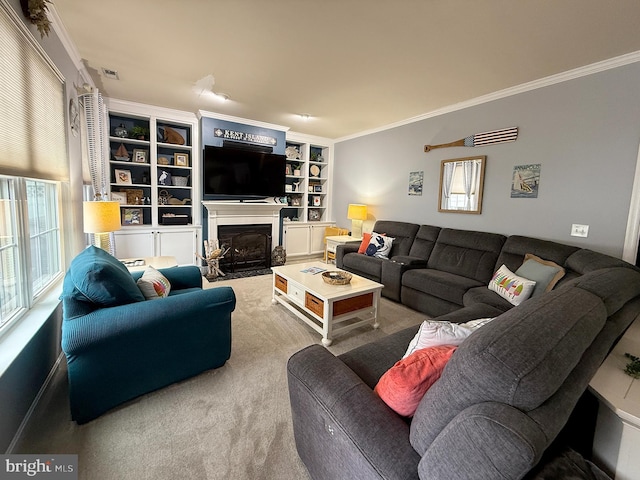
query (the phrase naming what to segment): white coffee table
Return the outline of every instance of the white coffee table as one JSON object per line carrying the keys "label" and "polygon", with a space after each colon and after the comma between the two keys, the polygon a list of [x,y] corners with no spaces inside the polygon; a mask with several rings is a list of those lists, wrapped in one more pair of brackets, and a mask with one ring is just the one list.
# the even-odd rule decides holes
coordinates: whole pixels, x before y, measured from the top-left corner
{"label": "white coffee table", "polygon": [[322,344],[329,347],[334,337],[369,323],[376,329],[379,325],[377,318],[380,296],[383,285],[354,274],[350,283],[346,285],[331,285],[324,282],[321,273],[314,274],[303,272],[312,267],[328,270],[339,270],[320,262],[311,262],[273,267],[273,304],[279,303],[322,335]]}

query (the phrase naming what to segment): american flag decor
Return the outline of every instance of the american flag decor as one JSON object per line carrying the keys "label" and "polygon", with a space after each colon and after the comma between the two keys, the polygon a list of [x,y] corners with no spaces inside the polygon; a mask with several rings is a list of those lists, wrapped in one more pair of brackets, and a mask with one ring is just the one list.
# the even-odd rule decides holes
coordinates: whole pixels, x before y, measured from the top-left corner
{"label": "american flag decor", "polygon": [[516,140],[518,135],[518,127],[512,127],[510,128],[480,133],[472,135],[460,140],[446,144],[432,145],[425,145],[424,151],[428,152],[433,149],[451,147],[456,146],[475,147],[483,145],[487,145],[511,142]]}

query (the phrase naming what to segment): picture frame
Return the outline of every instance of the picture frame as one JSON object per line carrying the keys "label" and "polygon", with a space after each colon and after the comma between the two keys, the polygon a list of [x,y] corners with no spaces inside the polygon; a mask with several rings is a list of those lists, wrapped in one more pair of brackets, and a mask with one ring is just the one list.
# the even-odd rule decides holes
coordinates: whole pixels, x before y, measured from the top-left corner
{"label": "picture frame", "polygon": [[133,162],[138,163],[148,163],[148,153],[146,150],[140,149],[133,149]]}
{"label": "picture frame", "polygon": [[122,225],[139,225],[143,224],[143,218],[142,209],[138,208],[126,208],[122,210]]}
{"label": "picture frame", "polygon": [[296,196],[291,198],[291,205],[294,206],[301,206],[301,198],[300,196]]}
{"label": "picture frame", "polygon": [[314,185],[314,193],[322,193],[322,185]]}
{"label": "picture frame", "polygon": [[285,168],[285,175],[291,175],[291,167],[288,163]]}
{"label": "picture frame", "polygon": [[188,167],[189,165],[189,154],[187,153],[174,153],[174,164],[175,166],[179,166]]}
{"label": "picture frame", "polygon": [[321,206],[321,197],[319,196],[313,196],[312,199],[312,205],[316,207],[317,207]]}
{"label": "picture frame", "polygon": [[172,184],[172,174],[166,170],[160,169],[158,169],[158,186],[171,186]]}
{"label": "picture frame", "polygon": [[319,221],[321,217],[321,213],[319,209],[309,209],[308,212],[308,220],[311,221]]}
{"label": "picture frame", "polygon": [[114,169],[115,177],[115,183],[119,185],[132,185],[132,182],[131,171],[129,170]]}
{"label": "picture frame", "polygon": [[141,189],[128,189],[124,191],[126,198],[126,204],[131,205],[143,205],[144,191]]}
{"label": "picture frame", "polygon": [[121,205],[126,205],[127,203],[127,193],[125,192],[111,192],[111,199],[112,201],[116,201]]}

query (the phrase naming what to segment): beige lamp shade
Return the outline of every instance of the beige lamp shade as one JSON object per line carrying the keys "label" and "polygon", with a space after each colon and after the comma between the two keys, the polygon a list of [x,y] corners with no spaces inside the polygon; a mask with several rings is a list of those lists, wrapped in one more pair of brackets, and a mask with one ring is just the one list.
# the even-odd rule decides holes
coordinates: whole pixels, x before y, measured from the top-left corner
{"label": "beige lamp shade", "polygon": [[348,209],[347,218],[351,220],[367,220],[367,206],[360,204],[349,204]]}
{"label": "beige lamp shade", "polygon": [[84,233],[104,233],[116,231],[121,229],[120,206],[119,202],[113,201],[91,201],[83,203]]}

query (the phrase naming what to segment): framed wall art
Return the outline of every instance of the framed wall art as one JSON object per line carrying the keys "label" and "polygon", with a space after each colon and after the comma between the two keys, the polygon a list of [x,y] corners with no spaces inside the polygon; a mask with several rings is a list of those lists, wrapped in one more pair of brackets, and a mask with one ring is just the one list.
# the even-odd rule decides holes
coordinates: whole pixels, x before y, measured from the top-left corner
{"label": "framed wall art", "polygon": [[123,205],[127,204],[127,196],[126,192],[111,192],[111,199],[112,201],[116,201]]}
{"label": "framed wall art", "polygon": [[148,163],[148,153],[146,150],[138,149],[134,149],[133,152],[133,162],[138,163]]}
{"label": "framed wall art", "polygon": [[187,153],[175,153],[174,156],[174,165],[177,166],[183,166],[188,167],[189,165],[189,154]]}
{"label": "framed wall art", "polygon": [[143,222],[143,218],[142,209],[138,208],[126,208],[122,210],[122,225],[141,225]]}
{"label": "framed wall art", "polygon": [[115,176],[115,183],[121,185],[131,185],[132,183],[131,171],[129,170],[124,170],[116,169],[114,170]]}

